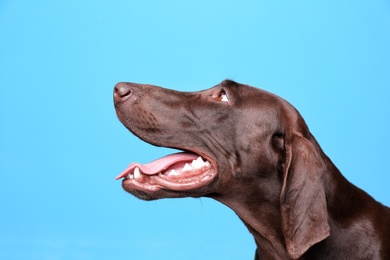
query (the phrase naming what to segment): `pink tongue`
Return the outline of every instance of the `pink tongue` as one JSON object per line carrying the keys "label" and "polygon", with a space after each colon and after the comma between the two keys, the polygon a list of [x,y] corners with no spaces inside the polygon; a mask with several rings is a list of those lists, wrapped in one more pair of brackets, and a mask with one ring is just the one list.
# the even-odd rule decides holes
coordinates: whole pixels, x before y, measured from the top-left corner
{"label": "pink tongue", "polygon": [[121,174],[116,177],[116,180],[123,178],[127,175],[133,172],[133,171],[135,167],[139,167],[142,173],[148,175],[154,175],[159,173],[166,169],[170,166],[178,162],[185,161],[190,161],[195,160],[200,156],[198,155],[193,153],[189,153],[181,152],[182,153],[171,154],[146,164],[141,164],[132,162]]}

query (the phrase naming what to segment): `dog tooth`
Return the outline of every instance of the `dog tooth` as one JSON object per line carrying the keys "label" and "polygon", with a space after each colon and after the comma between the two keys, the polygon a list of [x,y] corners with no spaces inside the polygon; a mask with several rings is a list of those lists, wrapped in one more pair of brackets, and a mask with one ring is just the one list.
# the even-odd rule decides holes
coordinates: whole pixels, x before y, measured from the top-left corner
{"label": "dog tooth", "polygon": [[198,162],[195,160],[193,160],[191,164],[192,167],[196,169],[198,168]]}
{"label": "dog tooth", "polygon": [[199,156],[196,160],[192,161],[192,167],[196,169],[199,169],[203,167],[205,163],[201,157]]}
{"label": "dog tooth", "polygon": [[204,163],[204,162],[201,156],[200,155],[197,159],[198,162],[200,163]]}
{"label": "dog tooth", "polygon": [[140,171],[139,167],[135,167],[134,172],[134,178],[136,179],[142,177],[142,175]]}
{"label": "dog tooth", "polygon": [[206,161],[205,164],[206,167],[210,167],[211,166],[210,162]]}
{"label": "dog tooth", "polygon": [[193,170],[193,168],[190,164],[186,163],[182,170],[183,171],[189,171]]}
{"label": "dog tooth", "polygon": [[168,175],[173,176],[175,176],[179,174],[176,170],[172,169],[169,173]]}

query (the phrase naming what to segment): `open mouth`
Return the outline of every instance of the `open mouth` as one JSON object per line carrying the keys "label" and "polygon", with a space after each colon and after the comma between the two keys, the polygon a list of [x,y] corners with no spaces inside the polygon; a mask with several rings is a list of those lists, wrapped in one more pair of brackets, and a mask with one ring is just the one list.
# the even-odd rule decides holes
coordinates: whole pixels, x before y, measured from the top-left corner
{"label": "open mouth", "polygon": [[181,152],[166,156],[146,164],[135,163],[131,163],[121,174],[116,177],[117,180],[123,178],[123,186],[127,191],[136,190],[147,192],[153,192],[162,189],[166,189],[174,191],[184,191],[191,190],[202,187],[210,183],[215,177],[217,172],[213,164],[203,157],[195,153],[189,152]]}

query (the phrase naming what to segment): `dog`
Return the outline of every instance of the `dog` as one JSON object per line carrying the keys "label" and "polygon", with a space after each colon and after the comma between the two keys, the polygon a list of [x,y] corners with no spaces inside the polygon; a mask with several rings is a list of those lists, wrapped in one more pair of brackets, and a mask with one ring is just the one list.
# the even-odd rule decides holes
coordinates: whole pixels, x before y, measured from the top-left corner
{"label": "dog", "polygon": [[198,197],[210,197],[230,207],[240,218],[254,237],[257,247],[254,259],[390,259],[390,209],[375,200],[363,191],[347,181],[321,148],[309,130],[303,118],[293,106],[283,99],[269,92],[229,80],[225,80],[212,88],[197,92],[181,92],[150,85],[130,83],[118,83],[114,89],[114,102],[118,118],[134,135],[153,145],[179,149],[183,152],[171,154],[147,164],[132,163],[116,179],[121,179],[124,190],[143,200],[153,200],[163,198]]}

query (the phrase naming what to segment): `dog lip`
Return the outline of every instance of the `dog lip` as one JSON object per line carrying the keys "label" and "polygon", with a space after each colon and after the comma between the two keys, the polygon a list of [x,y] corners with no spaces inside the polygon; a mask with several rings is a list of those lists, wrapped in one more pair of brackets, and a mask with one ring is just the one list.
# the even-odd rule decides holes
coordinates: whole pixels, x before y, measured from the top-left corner
{"label": "dog lip", "polygon": [[137,163],[133,163],[116,178],[117,180],[123,178],[122,186],[127,192],[140,191],[149,194],[156,192],[163,189],[174,191],[185,191],[197,189],[209,184],[217,177],[218,171],[214,160],[210,159],[210,156],[200,153],[187,150],[184,152],[168,155],[144,165]]}
{"label": "dog lip", "polygon": [[189,176],[170,176],[165,174],[151,175],[143,175],[137,178],[130,179],[126,178],[122,181],[122,185],[125,190],[131,193],[135,190],[145,192],[143,193],[149,194],[157,191],[163,189],[174,191],[184,191],[193,190],[204,186],[210,183],[214,180],[217,175],[216,169],[211,166],[208,168],[200,171],[196,174],[192,174]]}

